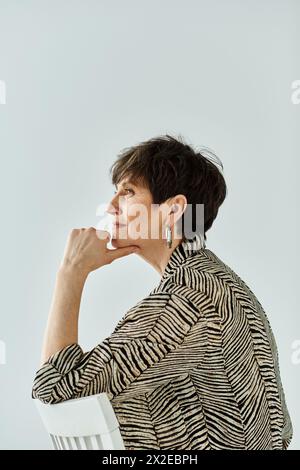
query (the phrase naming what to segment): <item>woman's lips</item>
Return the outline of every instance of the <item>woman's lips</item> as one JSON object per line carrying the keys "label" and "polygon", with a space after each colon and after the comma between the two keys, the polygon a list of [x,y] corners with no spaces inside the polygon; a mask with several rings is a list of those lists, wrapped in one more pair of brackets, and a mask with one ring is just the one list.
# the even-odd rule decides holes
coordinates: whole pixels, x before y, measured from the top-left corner
{"label": "woman's lips", "polygon": [[124,224],[118,223],[114,223],[113,226],[114,227],[121,227],[126,225]]}

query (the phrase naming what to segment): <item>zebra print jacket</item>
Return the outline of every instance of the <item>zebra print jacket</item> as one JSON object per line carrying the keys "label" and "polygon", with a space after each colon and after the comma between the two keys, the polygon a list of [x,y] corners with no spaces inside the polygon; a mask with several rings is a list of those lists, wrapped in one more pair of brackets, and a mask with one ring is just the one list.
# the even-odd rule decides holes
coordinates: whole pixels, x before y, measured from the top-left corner
{"label": "zebra print jacket", "polygon": [[261,305],[246,283],[202,242],[191,251],[189,242],[182,242],[173,251],[158,285],[143,299],[127,311],[117,324],[112,334],[88,352],[84,352],[79,344],[71,344],[51,356],[36,373],[32,390],[32,397],[51,404],[70,399],[106,392],[110,400],[118,420],[125,448],[129,450],[154,449],[245,449],[287,449],[294,434],[280,377],[277,347],[268,319]]}

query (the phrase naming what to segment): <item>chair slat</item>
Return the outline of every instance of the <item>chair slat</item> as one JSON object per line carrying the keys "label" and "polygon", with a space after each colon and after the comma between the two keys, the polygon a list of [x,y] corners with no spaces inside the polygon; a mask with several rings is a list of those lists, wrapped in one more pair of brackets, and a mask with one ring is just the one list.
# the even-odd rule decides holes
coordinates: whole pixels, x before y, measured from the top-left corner
{"label": "chair slat", "polygon": [[67,437],[61,436],[60,440],[62,445],[63,450],[69,450],[68,443],[67,439],[65,438]]}
{"label": "chair slat", "polygon": [[50,436],[52,443],[54,449],[57,450],[57,446],[55,436],[54,437],[51,433]]}
{"label": "chair slat", "polygon": [[69,439],[70,445],[71,450],[78,450],[77,444],[74,437],[71,436],[67,439]]}
{"label": "chair slat", "polygon": [[99,444],[97,440],[97,437],[94,435],[92,435],[91,437],[90,435],[91,447],[94,451],[95,450],[99,449]]}
{"label": "chair slat", "polygon": [[87,450],[87,447],[84,437],[81,436],[77,439],[79,439],[81,449],[83,450]]}
{"label": "chair slat", "polygon": [[62,450],[60,442],[58,436],[54,436],[55,438],[56,446],[57,450]]}

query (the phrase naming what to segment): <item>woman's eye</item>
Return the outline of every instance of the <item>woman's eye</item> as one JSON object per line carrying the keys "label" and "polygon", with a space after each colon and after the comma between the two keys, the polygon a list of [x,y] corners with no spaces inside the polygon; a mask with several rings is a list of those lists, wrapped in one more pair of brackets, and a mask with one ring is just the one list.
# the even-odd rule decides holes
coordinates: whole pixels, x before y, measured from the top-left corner
{"label": "woman's eye", "polygon": [[124,188],[125,191],[128,191],[132,193],[133,195],[134,193],[134,191],[132,189],[128,188]]}
{"label": "woman's eye", "polygon": [[[132,189],[128,188],[124,188],[124,191],[128,191],[132,193],[133,195],[134,193],[134,191]],[[117,191],[114,191],[114,194],[117,194]]]}

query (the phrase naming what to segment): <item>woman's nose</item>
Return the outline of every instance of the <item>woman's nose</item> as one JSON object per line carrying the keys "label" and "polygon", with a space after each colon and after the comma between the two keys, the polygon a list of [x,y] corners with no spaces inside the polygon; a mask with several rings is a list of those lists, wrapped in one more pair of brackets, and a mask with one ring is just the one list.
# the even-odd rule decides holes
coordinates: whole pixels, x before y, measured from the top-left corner
{"label": "woman's nose", "polygon": [[117,212],[117,208],[111,203],[109,203],[106,209],[106,211],[108,214],[115,215]]}
{"label": "woman's nose", "polygon": [[106,210],[107,213],[112,215],[114,216],[117,214],[121,214],[122,212],[121,207],[120,209],[119,199],[116,195],[109,203]]}

